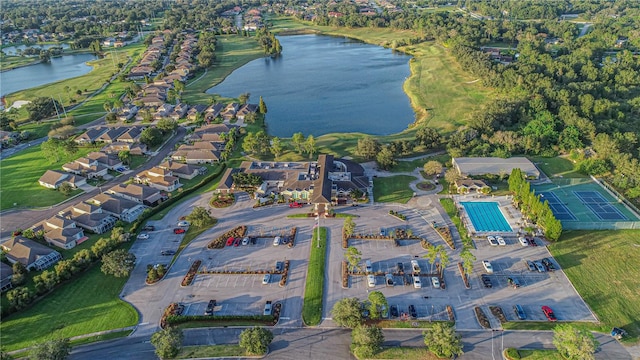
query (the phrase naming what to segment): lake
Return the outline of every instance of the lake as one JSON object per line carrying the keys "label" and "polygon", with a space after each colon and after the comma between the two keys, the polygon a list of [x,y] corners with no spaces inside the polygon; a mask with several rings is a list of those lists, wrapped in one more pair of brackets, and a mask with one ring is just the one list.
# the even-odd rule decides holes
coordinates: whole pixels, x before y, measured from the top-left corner
{"label": "lake", "polygon": [[98,58],[94,55],[90,54],[78,54],[76,55],[67,55],[59,57],[52,57],[50,63],[40,63],[10,70],[4,72],[0,72],[0,95],[7,95],[17,91],[23,90],[79,76],[89,73],[93,68],[85,63]]}
{"label": "lake", "polygon": [[268,57],[255,60],[236,70],[221,83],[206,92],[228,97],[237,97],[243,93],[250,93],[250,103],[257,103],[262,95],[268,110],[266,118],[269,134],[280,137],[289,137],[296,132],[301,132],[306,136],[310,134],[317,136],[329,133],[360,132],[373,135],[386,135],[398,133],[414,122],[415,115],[402,85],[410,73],[409,64],[410,56],[387,49],[346,38],[315,35],[278,36],[283,49],[281,56],[273,58]]}

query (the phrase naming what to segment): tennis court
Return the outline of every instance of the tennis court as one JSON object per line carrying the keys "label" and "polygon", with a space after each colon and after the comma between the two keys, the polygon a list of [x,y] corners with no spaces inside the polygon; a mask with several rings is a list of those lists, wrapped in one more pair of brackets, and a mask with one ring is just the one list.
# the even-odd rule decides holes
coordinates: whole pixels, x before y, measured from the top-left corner
{"label": "tennis court", "polygon": [[610,204],[608,200],[603,197],[599,192],[591,191],[574,191],[574,193],[582,202],[586,206],[599,218],[602,220],[629,220],[620,211]]}
{"label": "tennis court", "polygon": [[464,208],[476,232],[511,232],[512,228],[501,212],[497,202],[459,202]]}
{"label": "tennis court", "polygon": [[541,201],[547,201],[553,213],[558,220],[565,221],[576,221],[577,217],[573,214],[565,204],[561,202],[559,198],[555,194],[551,192],[540,192],[539,194],[541,197]]}

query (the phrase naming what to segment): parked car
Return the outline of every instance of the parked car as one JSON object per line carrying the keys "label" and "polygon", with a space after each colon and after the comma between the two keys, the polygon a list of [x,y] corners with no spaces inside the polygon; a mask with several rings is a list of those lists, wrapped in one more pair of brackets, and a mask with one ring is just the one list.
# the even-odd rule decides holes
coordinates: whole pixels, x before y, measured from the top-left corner
{"label": "parked car", "polygon": [[142,229],[145,231],[155,231],[155,226],[151,225],[147,225]]}
{"label": "parked car", "polygon": [[414,288],[421,288],[421,281],[419,276],[413,276],[413,284]]}
{"label": "parked car", "polygon": [[385,276],[385,280],[386,286],[387,286],[391,287],[395,285],[394,284],[393,275],[391,274],[386,274]]}
{"label": "parked car", "polygon": [[284,263],[281,261],[276,261],[275,268],[276,271],[279,272],[283,271],[284,267]]}
{"label": "parked car", "polygon": [[393,317],[394,318],[399,316],[399,313],[397,305],[391,305],[390,310],[391,317]]}
{"label": "parked car", "polygon": [[497,236],[496,239],[499,245],[502,246],[506,246],[506,242],[502,236]]}
{"label": "parked car", "polygon": [[234,238],[233,237],[229,237],[226,242],[226,246],[232,246],[234,242]]}
{"label": "parked car", "polygon": [[528,238],[529,246],[538,246],[538,245],[534,238]]}
{"label": "parked car", "polygon": [[488,288],[492,288],[492,284],[489,276],[485,274],[482,274],[481,277],[481,279],[483,283],[484,287]]}
{"label": "parked car", "polygon": [[184,313],[185,306],[182,304],[178,304],[175,310],[175,315],[182,315],[183,311]]}
{"label": "parked car", "polygon": [[187,227],[191,224],[188,221],[184,220],[180,221],[179,221],[177,226],[182,227]]}
{"label": "parked car", "polygon": [[483,260],[482,263],[483,267],[485,268],[486,272],[490,274],[494,272],[491,262],[486,260]]}
{"label": "parked car", "polygon": [[250,240],[251,245],[255,245],[257,242],[257,238],[255,237],[251,237],[249,238]]}
{"label": "parked car", "polygon": [[527,266],[529,270],[533,272],[537,271],[537,269],[533,261],[527,260],[523,260]]}
{"label": "parked car", "polygon": [[495,237],[493,236],[487,236],[487,239],[490,245],[493,246],[498,246],[498,242],[497,242]]}
{"label": "parked car", "polygon": [[265,274],[262,280],[262,284],[264,285],[269,284],[271,278],[271,274]]}
{"label": "parked car", "polygon": [[518,239],[519,243],[523,246],[528,246],[529,244],[529,243],[526,238],[523,237],[519,237]]}
{"label": "parked car", "polygon": [[213,315],[214,309],[217,304],[216,300],[210,300],[206,308],[204,315]]}
{"label": "parked car", "polygon": [[516,303],[513,308],[516,315],[518,319],[523,320],[527,319],[526,318],[526,314],[524,311],[524,310],[521,305],[517,305]]}
{"label": "parked car", "polygon": [[183,228],[174,228],[174,234],[182,234],[186,232],[187,231]]}
{"label": "parked car", "polygon": [[386,232],[384,228],[380,228],[380,236],[386,236]]}
{"label": "parked car", "polygon": [[366,260],[365,263],[365,272],[368,273],[372,272],[373,271],[372,268],[372,264],[370,260]]}
{"label": "parked car", "polygon": [[610,334],[614,339],[619,340],[627,334],[625,330],[620,328],[614,327],[611,332]]}
{"label": "parked car", "polygon": [[542,310],[544,314],[549,321],[553,322],[557,321],[557,317],[555,315],[553,311],[550,307],[546,306],[542,306]]}
{"label": "parked car", "polygon": [[272,301],[266,301],[264,309],[263,314],[264,315],[266,316],[271,315],[272,309]]}
{"label": "parked car", "polygon": [[411,260],[411,264],[413,273],[415,274],[419,274],[421,271],[419,264],[417,260]]}
{"label": "parked car", "polygon": [[508,277],[507,279],[508,285],[514,287],[512,288],[516,288],[520,287],[520,283],[519,282],[516,278],[512,277]]}
{"label": "parked car", "polygon": [[438,277],[431,277],[431,282],[433,287],[436,288],[440,288],[440,283]]}
{"label": "parked car", "polygon": [[241,238],[235,238],[234,245],[236,247],[240,246],[241,242]]}
{"label": "parked car", "polygon": [[396,266],[396,269],[399,275],[400,273],[400,275],[404,274],[404,266],[402,262],[398,262]]}
{"label": "parked car", "polygon": [[162,255],[166,256],[173,255],[177,252],[173,250],[162,250],[161,252],[161,256]]}
{"label": "parked car", "polygon": [[542,263],[538,261],[534,261],[534,265],[535,265],[537,271],[541,273],[544,272],[546,272],[546,268],[545,267]]}
{"label": "parked car", "polygon": [[296,202],[293,202],[289,204],[289,207],[292,208],[302,208],[304,204]]}
{"label": "parked car", "polygon": [[137,237],[137,239],[144,240],[149,239],[149,234],[144,233],[140,233]]}
{"label": "parked car", "polygon": [[545,267],[547,271],[553,271],[555,270],[555,266],[554,265],[551,261],[551,260],[547,258],[543,258],[541,261],[542,263]]}
{"label": "parked car", "polygon": [[273,244],[273,246],[278,246],[280,244],[280,240],[281,240],[280,236],[276,236],[274,239]]}
{"label": "parked car", "polygon": [[414,305],[409,305],[408,310],[410,315],[413,319],[417,318],[417,313],[416,309]]}
{"label": "parked car", "polygon": [[363,318],[368,319],[370,315],[369,307],[367,303],[366,302],[362,302],[364,303],[361,303],[361,310]]}
{"label": "parked car", "polygon": [[369,288],[370,287],[375,287],[376,284],[375,277],[374,275],[367,275],[367,280]]}
{"label": "parked car", "polygon": [[382,304],[380,310],[380,314],[381,318],[385,319],[389,317],[389,311],[386,305]]}
{"label": "parked car", "polygon": [[242,240],[242,245],[244,246],[248,245],[250,241],[248,237],[244,237]]}

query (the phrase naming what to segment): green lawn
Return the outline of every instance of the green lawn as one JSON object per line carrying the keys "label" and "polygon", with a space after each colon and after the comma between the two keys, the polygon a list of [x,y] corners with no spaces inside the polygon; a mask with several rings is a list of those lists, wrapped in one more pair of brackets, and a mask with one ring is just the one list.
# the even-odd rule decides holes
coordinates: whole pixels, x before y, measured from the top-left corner
{"label": "green lawn", "polygon": [[183,347],[175,358],[176,359],[210,358],[223,357],[243,357],[249,355],[243,348],[236,344],[232,344],[230,345],[220,345],[198,346],[189,346]]}
{"label": "green lawn", "polygon": [[406,203],[413,197],[413,192],[409,186],[409,183],[417,179],[415,177],[406,175],[398,175],[396,176],[374,178],[374,200],[377,202],[387,202]]}
{"label": "green lawn", "polygon": [[304,300],[302,312],[302,317],[305,324],[309,326],[319,325],[322,315],[322,305],[325,266],[326,248],[326,227],[321,227],[319,232],[320,237],[318,240],[318,231],[314,229],[312,239],[310,255],[304,295]]}
{"label": "green lawn", "polygon": [[469,236],[466,227],[463,225],[458,213],[458,212],[452,199],[446,198],[441,198],[440,202],[448,216],[449,216],[456,227],[463,243],[464,247],[468,248],[472,248],[471,238]]}
{"label": "green lawn", "polygon": [[380,351],[374,355],[373,355],[372,359],[392,359],[415,360],[436,360],[441,359],[428,351],[426,347],[385,347]]}
{"label": "green lawn", "polygon": [[[0,182],[2,185],[0,192],[0,210],[20,208],[41,207],[49,206],[64,201],[67,197],[57,190],[49,189],[43,187],[39,185],[38,180],[47,170],[52,169],[61,170],[62,165],[85,155],[90,152],[99,150],[99,147],[87,147],[79,148],[77,153],[70,156],[63,156],[59,162],[51,163],[43,156],[39,145],[25,149],[16,155],[0,161],[0,167],[3,169],[0,173]],[[12,205],[16,202],[16,206]]]}
{"label": "green lawn", "polygon": [[640,230],[627,230],[609,231],[570,231],[564,232],[560,240],[550,245],[549,249],[579,293],[604,325],[607,330],[615,326],[624,328],[635,341],[640,334],[640,277]]}
{"label": "green lawn", "polygon": [[510,348],[506,350],[507,354],[507,358],[513,360],[523,359],[532,360],[565,360],[556,350],[526,350]]}
{"label": "green lawn", "polygon": [[39,57],[32,57],[10,56],[0,55],[0,71],[4,71],[23,66],[29,65],[39,61]]}
{"label": "green lawn", "polygon": [[422,169],[425,163],[429,161],[434,160],[441,162],[443,165],[451,161],[451,156],[447,154],[441,154],[443,155],[432,156],[410,161],[397,161],[397,164],[390,170],[393,172],[411,172],[418,168]]}
{"label": "green lawn", "polygon": [[134,308],[118,298],[127,278],[116,278],[102,274],[98,263],[85,274],[74,279],[28,309],[3,319],[0,325],[0,341],[5,351],[9,351],[24,348],[54,338],[65,338],[95,332],[121,328],[134,325],[138,322],[138,315]]}
{"label": "green lawn", "polygon": [[556,177],[560,176],[566,178],[585,178],[589,176],[575,171],[573,162],[568,159],[561,157],[548,158],[542,157],[528,157],[532,162],[550,178]]}

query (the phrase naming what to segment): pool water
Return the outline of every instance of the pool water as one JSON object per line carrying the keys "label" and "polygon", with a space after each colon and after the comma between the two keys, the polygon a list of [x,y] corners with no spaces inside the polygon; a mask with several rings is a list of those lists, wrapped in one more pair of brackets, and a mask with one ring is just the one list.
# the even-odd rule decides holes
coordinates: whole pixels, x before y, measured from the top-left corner
{"label": "pool water", "polygon": [[469,218],[477,232],[511,232],[512,229],[500,210],[498,202],[461,202],[460,204],[463,206]]}

